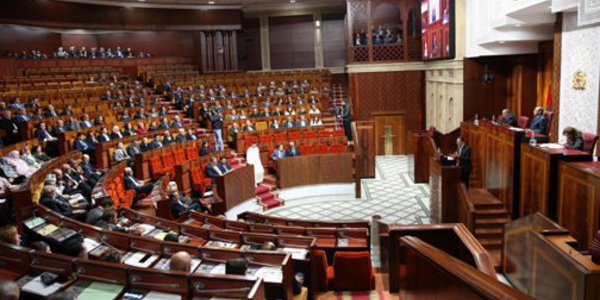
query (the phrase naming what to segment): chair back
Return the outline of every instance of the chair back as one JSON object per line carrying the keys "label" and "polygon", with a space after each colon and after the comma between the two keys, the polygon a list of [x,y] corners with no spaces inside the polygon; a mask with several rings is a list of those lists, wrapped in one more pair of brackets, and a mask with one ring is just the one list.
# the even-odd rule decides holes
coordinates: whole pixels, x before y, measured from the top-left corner
{"label": "chair back", "polygon": [[520,116],[518,120],[518,127],[524,129],[528,128],[530,118],[526,116]]}
{"label": "chair back", "polygon": [[547,120],[547,131],[542,134],[547,135],[549,133],[551,126],[553,118],[553,114],[555,114],[551,111],[544,111],[543,115]]}
{"label": "chair back", "polygon": [[312,269],[311,273],[315,275],[316,279],[316,290],[319,292],[324,292],[328,291],[328,282],[327,269],[328,265],[327,262],[326,253],[322,250],[312,250],[311,253],[311,269]]}
{"label": "chair back", "polygon": [[583,132],[582,135],[583,143],[584,141],[583,151],[587,152],[591,155],[593,155],[595,148],[595,146],[599,138],[599,136],[595,134],[586,132]]}
{"label": "chair back", "polygon": [[334,287],[336,291],[368,291],[374,289],[374,278],[370,255],[370,251],[352,252],[337,251],[335,254],[333,262],[334,276]]}

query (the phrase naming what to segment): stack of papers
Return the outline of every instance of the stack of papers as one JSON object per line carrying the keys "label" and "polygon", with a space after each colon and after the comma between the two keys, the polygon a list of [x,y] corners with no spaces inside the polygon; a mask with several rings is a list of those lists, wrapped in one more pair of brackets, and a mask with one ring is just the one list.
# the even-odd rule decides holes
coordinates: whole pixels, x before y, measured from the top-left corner
{"label": "stack of papers", "polygon": [[220,241],[216,241],[212,240],[213,241],[208,241],[205,245],[205,246],[221,248],[236,248],[237,246],[237,244],[236,243]]}
{"label": "stack of papers", "polygon": [[292,258],[292,259],[296,259],[300,260],[302,259],[306,259],[307,253],[308,255],[308,250],[303,248],[283,247],[285,248],[280,248],[279,250],[283,251],[283,252],[291,254]]}
{"label": "stack of papers", "polygon": [[47,286],[42,282],[41,277],[44,273],[41,275],[36,277],[27,283],[21,288],[23,291],[38,295],[45,297],[50,295],[59,290],[63,286],[59,283],[54,283],[48,286]]}
{"label": "stack of papers", "polygon": [[151,225],[142,223],[136,223],[129,228],[132,229],[142,229],[143,231],[142,235],[145,235],[151,232],[155,229],[155,227]]}
{"label": "stack of papers", "polygon": [[146,253],[140,252],[128,252],[123,258],[122,260],[124,264],[132,266],[139,267],[147,268],[151,265],[156,261],[159,259],[158,255],[154,255]]}
{"label": "stack of papers", "polygon": [[252,275],[254,276],[262,278],[265,282],[274,283],[281,283],[283,279],[283,273],[281,268],[279,267],[272,267],[264,266],[255,271],[256,272]]}
{"label": "stack of papers", "polygon": [[123,286],[112,284],[102,283],[98,282],[94,282],[84,290],[76,299],[83,300],[99,300],[114,299],[122,292]]}
{"label": "stack of papers", "polygon": [[182,298],[180,295],[174,294],[165,293],[159,292],[151,291],[142,299],[147,300],[181,300]]}
{"label": "stack of papers", "polygon": [[555,143],[544,143],[539,145],[540,148],[557,149],[564,149],[565,147],[559,144]]}

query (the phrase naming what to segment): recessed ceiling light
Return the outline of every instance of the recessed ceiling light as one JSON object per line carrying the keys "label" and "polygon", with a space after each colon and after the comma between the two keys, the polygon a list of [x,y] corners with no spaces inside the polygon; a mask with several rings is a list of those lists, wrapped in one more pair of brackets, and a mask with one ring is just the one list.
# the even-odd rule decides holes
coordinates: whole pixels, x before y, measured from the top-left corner
{"label": "recessed ceiling light", "polygon": [[296,0],[290,0],[290,3],[296,3]]}
{"label": "recessed ceiling light", "polygon": [[147,0],[137,0],[140,2],[145,2]]}
{"label": "recessed ceiling light", "polygon": [[215,1],[208,1],[209,6],[210,5],[214,5],[215,3]]}

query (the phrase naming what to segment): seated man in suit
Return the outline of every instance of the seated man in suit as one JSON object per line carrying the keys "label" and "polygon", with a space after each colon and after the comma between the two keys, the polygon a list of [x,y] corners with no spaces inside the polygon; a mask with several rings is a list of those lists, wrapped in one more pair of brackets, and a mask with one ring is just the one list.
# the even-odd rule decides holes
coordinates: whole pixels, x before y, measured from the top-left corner
{"label": "seated man in suit", "polygon": [[140,142],[137,138],[133,138],[126,150],[129,156],[133,158],[135,158],[135,155],[142,152],[141,148],[140,147]]}
{"label": "seated man in suit", "polygon": [[243,131],[246,132],[256,131],[255,130],[255,129],[251,121],[249,120],[247,120],[245,126],[243,127]]}
{"label": "seated man in suit", "polygon": [[287,154],[284,148],[283,144],[279,144],[279,145],[273,152],[271,156],[271,159],[275,161],[276,160],[285,158]]}
{"label": "seated man in suit", "polygon": [[88,128],[93,126],[92,122],[89,119],[89,115],[85,114],[86,115],[82,116],[80,126],[82,128]]}
{"label": "seated man in suit", "polygon": [[457,163],[461,168],[461,180],[466,186],[469,190],[469,179],[471,168],[470,148],[464,141],[463,137],[457,137],[457,146],[458,150],[450,156],[454,157],[453,158],[457,159]]}
{"label": "seated man in suit", "polygon": [[140,228],[136,228],[132,229],[122,226],[118,221],[118,216],[117,212],[113,209],[109,210],[104,210],[103,213],[97,221],[93,225],[101,228],[124,233],[130,233],[134,235],[140,235],[144,233],[144,229]]}
{"label": "seated man in suit", "polygon": [[50,134],[46,128],[46,127],[45,123],[41,122],[43,123],[39,123],[38,128],[36,131],[36,136],[39,141],[49,142],[53,142],[57,140],[56,137],[54,137]]}
{"label": "seated man in suit", "polygon": [[505,124],[509,126],[516,127],[517,125],[517,121],[516,117],[512,114],[508,108],[506,108],[502,110],[502,116],[500,120],[500,124]]}
{"label": "seated man in suit", "polygon": [[295,147],[295,144],[292,140],[290,143],[289,141],[289,146],[287,151],[286,154],[286,158],[287,156],[291,157],[293,156],[297,156],[301,155],[301,154],[298,148]]}
{"label": "seated man in suit", "polygon": [[112,131],[110,137],[112,139],[118,139],[123,138],[123,135],[120,130],[119,126],[115,125],[114,127],[113,125]]}
{"label": "seated man in suit", "polygon": [[100,133],[98,137],[98,141],[101,143],[103,142],[107,142],[111,140],[110,135],[109,137],[108,130],[104,127],[102,127],[100,131]]}
{"label": "seated man in suit", "polygon": [[227,159],[225,156],[222,156],[217,166],[221,171],[224,175],[225,174],[233,169],[232,168],[229,164],[228,165]]}
{"label": "seated man in suit", "polygon": [[79,164],[84,175],[88,178],[94,178],[97,182],[99,179],[103,174],[104,173],[98,170],[92,165],[90,161],[91,161],[90,157],[87,153],[82,155],[82,160]]}
{"label": "seated man in suit", "polygon": [[186,134],[185,129],[181,128],[178,130],[178,134],[175,140],[176,143],[182,143],[187,141],[187,137]]}
{"label": "seated man in suit", "polygon": [[132,161],[132,158],[125,149],[124,146],[123,142],[118,142],[116,147],[113,152],[113,157],[114,161],[119,162],[125,161],[130,162]]}
{"label": "seated man in suit", "polygon": [[174,128],[179,127],[185,126],[184,125],[182,121],[181,123],[179,116],[175,115],[177,116],[174,116],[174,118],[173,122],[172,122],[170,127]]}
{"label": "seated man in suit", "polygon": [[543,108],[538,106],[534,109],[533,114],[534,112],[534,116],[531,123],[530,130],[536,133],[540,133],[544,134],[547,132],[548,126],[548,121],[544,115],[544,111]]}
{"label": "seated man in suit", "polygon": [[163,142],[162,144],[161,138],[159,134],[155,134],[154,139],[150,144],[150,149],[154,149],[158,148],[163,147]]}
{"label": "seated man in suit", "polygon": [[94,225],[97,221],[101,219],[105,211],[109,211],[114,210],[114,201],[109,198],[105,198],[95,207],[90,210],[87,214],[86,219],[86,223]]}
{"label": "seated man in suit", "polygon": [[56,212],[66,217],[70,218],[74,218],[81,221],[84,221],[86,217],[86,211],[84,207],[83,203],[80,203],[75,200],[70,201],[61,196],[56,193],[56,186],[48,184],[43,187],[41,196],[40,200],[40,204],[45,206],[51,210]]}
{"label": "seated man in suit", "polygon": [[180,215],[184,212],[190,210],[204,212],[208,213],[210,212],[209,208],[202,203],[196,199],[191,199],[179,194],[178,190],[174,190],[169,192],[169,196],[171,201],[171,214],[175,219],[179,219]]}
{"label": "seated man in suit", "polygon": [[167,146],[175,142],[175,141],[172,137],[169,131],[167,130],[165,130],[162,142],[164,146]]}
{"label": "seated man in suit", "polygon": [[215,157],[211,157],[210,162],[206,167],[205,173],[206,177],[211,179],[213,184],[216,183],[216,178],[223,175],[223,173],[219,168],[217,162],[217,158]]}
{"label": "seated man in suit", "polygon": [[296,125],[290,116],[288,116],[286,120],[287,121],[284,121],[282,125],[283,125],[284,128],[291,128],[296,126]]}
{"label": "seated man in suit", "polygon": [[139,199],[140,194],[145,194],[147,195],[151,193],[153,189],[154,185],[152,184],[147,184],[143,185],[138,182],[137,179],[135,179],[133,175],[133,171],[130,167],[126,167],[124,173],[125,171],[124,178],[124,183],[126,190],[135,190],[136,192],[136,196],[134,201],[134,205]]}
{"label": "seated man in suit", "polygon": [[59,119],[54,127],[53,132],[54,136],[57,136],[59,132],[60,133],[64,133],[67,131],[67,127],[64,125],[64,121],[61,119]]}

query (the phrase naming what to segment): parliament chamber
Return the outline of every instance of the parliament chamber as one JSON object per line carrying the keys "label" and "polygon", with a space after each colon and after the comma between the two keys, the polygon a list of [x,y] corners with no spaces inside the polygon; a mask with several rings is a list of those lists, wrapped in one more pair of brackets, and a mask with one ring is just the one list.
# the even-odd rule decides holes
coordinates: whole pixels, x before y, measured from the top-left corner
{"label": "parliament chamber", "polygon": [[327,1],[305,0],[3,0],[0,9],[0,299],[183,299],[600,299],[600,165],[596,149],[600,131],[600,17],[594,0],[341,0]]}

